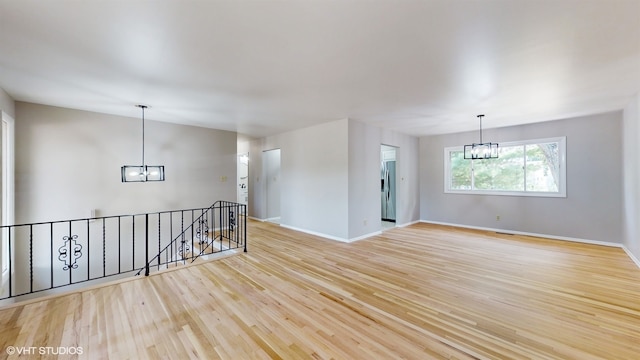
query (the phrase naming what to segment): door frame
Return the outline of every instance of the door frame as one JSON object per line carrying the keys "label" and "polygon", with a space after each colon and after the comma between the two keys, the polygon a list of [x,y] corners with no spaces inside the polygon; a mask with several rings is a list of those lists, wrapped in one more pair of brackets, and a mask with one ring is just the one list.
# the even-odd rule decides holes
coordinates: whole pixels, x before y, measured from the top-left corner
{"label": "door frame", "polygon": [[[398,154],[400,147],[398,146],[381,143],[379,148],[380,156],[380,171],[382,168],[382,164],[385,159],[383,153],[386,147],[389,150],[393,150],[394,154],[395,168],[394,188],[395,198],[393,205],[395,217],[395,222],[397,225],[398,217],[398,204],[399,200],[398,191],[398,184],[399,173],[398,169],[399,167]],[[384,222],[382,215],[382,200],[381,198],[380,207],[380,220]]]}

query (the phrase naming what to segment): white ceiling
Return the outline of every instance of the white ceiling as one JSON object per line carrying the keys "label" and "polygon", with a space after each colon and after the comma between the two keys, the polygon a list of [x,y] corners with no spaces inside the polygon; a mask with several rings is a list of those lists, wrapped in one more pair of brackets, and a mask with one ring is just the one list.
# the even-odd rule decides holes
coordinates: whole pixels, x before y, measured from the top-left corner
{"label": "white ceiling", "polygon": [[339,119],[350,118],[407,134],[426,135],[477,129],[476,114],[484,113],[483,126],[492,127],[526,123],[622,109],[640,89],[640,0],[486,0],[434,0],[430,1],[370,0],[189,1],[185,0],[144,1],[136,0],[0,0],[0,86],[16,100],[140,118],[138,103],[148,104],[147,119],[224,129],[258,137]]}

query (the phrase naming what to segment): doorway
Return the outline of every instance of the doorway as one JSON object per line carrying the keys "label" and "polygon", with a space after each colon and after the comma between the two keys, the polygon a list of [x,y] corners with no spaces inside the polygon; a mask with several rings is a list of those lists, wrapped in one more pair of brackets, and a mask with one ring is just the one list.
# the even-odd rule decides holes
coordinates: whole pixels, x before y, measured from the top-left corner
{"label": "doorway", "polygon": [[264,177],[266,185],[266,220],[275,223],[280,223],[280,176],[281,154],[280,149],[274,149],[272,150],[264,151],[263,155],[264,163],[264,171],[265,169]]}
{"label": "doorway", "polygon": [[381,200],[381,226],[383,230],[397,226],[396,225],[396,147],[385,145],[381,145],[380,152],[380,156]]}
{"label": "doorway", "polygon": [[238,155],[237,170],[237,182],[238,186],[237,191],[237,203],[241,204],[248,205],[249,183],[249,153],[243,153]]}

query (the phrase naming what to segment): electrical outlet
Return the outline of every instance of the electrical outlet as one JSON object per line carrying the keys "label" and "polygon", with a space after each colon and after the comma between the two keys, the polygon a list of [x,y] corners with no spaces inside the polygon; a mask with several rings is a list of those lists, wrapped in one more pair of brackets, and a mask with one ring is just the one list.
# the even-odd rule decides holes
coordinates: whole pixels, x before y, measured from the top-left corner
{"label": "electrical outlet", "polygon": [[365,226],[369,223],[368,222],[365,218],[363,221],[364,226]]}
{"label": "electrical outlet", "polygon": [[501,217],[500,215],[496,215],[496,221],[500,221]]}

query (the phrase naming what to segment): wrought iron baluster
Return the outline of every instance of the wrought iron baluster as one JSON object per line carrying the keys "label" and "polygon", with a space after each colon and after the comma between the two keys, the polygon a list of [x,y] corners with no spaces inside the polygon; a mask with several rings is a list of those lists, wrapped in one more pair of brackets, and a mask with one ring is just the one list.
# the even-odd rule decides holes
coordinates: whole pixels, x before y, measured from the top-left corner
{"label": "wrought iron baluster", "polygon": [[191,210],[191,232],[191,237],[190,235],[191,241],[191,258],[193,261],[194,245],[194,229],[193,225],[194,219],[194,212],[195,211]]}
{"label": "wrought iron baluster", "polygon": [[[170,215],[170,239],[172,240],[174,239],[173,226],[173,212],[171,212]],[[170,254],[169,261],[172,261],[174,257],[174,250],[175,244],[170,246]]]}
{"label": "wrought iron baluster", "polygon": [[87,230],[86,234],[87,242],[87,280],[91,279],[90,272],[90,260],[91,256],[90,249],[90,228],[89,219],[86,220]]}
{"label": "wrought iron baluster", "polygon": [[[72,233],[71,222],[69,222],[69,243],[69,256],[71,256],[71,241]],[[73,268],[69,267],[69,282],[71,285],[72,281],[72,269]]]}
{"label": "wrought iron baluster", "polygon": [[13,276],[12,261],[12,248],[11,243],[12,245],[11,227],[9,227],[8,230],[8,244],[9,264],[9,282],[8,280],[9,286],[9,297],[12,297],[13,289],[13,284],[12,280]]}
{"label": "wrought iron baluster", "polygon": [[[158,213],[158,254],[161,254],[161,215],[162,214]],[[158,262],[157,268],[159,271],[161,261],[160,257],[159,257],[157,262]]]}
{"label": "wrought iron baluster", "polygon": [[50,266],[51,264],[50,269],[51,287],[53,288],[54,284],[54,273],[53,269],[54,259],[54,252],[53,247],[54,249],[53,223],[50,223],[50,259],[51,257]]}
{"label": "wrought iron baluster", "polygon": [[148,254],[149,248],[149,214],[145,214],[145,276],[149,276],[149,252]]}
{"label": "wrought iron baluster", "polygon": [[[6,226],[3,239],[7,241],[9,271],[8,275],[9,297],[16,297],[14,274],[20,271],[29,272],[29,283],[19,290],[17,295],[25,295],[123,273],[134,271],[149,273],[150,267],[156,265],[158,269],[164,264],[179,261],[194,260],[202,255],[214,252],[213,246],[216,239],[220,236],[220,245],[215,250],[216,252],[233,248],[230,243],[235,242],[237,248],[240,242],[245,242],[246,227],[242,208],[237,203],[218,201],[208,208],[197,208],[174,211],[70,220]],[[91,267],[91,244],[94,231],[99,231],[97,226],[101,226],[102,234],[102,276],[97,269],[97,275],[93,277],[94,272]],[[17,263],[12,255],[15,248],[15,229],[24,229],[19,232],[28,237],[28,266],[24,260],[21,269],[15,269]],[[123,217],[131,218],[131,255],[132,267],[130,271],[126,266],[122,267],[123,251],[128,251],[127,245],[122,243],[123,239]],[[47,226],[49,231],[50,263],[50,271],[39,271],[35,261],[46,256],[46,252],[40,255],[34,253],[34,247],[45,246]],[[62,236],[62,241],[58,249],[58,260],[62,262],[62,270],[69,271],[68,282],[64,284],[64,276],[58,279],[54,267],[54,246],[58,246],[55,236]],[[115,231],[107,234],[107,222],[118,221],[112,225],[117,227],[117,253],[107,259],[107,235],[115,241]],[[145,252],[144,256],[145,266],[136,268],[136,257],[140,258],[142,254],[136,254],[141,245],[136,245],[136,230],[144,231]],[[149,226],[155,225],[149,222],[149,216],[157,215],[157,254],[150,253],[154,245],[150,243],[153,230]],[[180,234],[174,234],[174,215],[181,215]],[[135,223],[143,214],[145,218],[145,230]],[[117,271],[106,272],[108,260],[110,268],[117,261]],[[40,274],[49,279],[50,286],[40,282]],[[75,278],[72,270],[78,270],[82,266],[86,266],[86,272],[81,270]],[[194,254],[196,240],[200,243],[199,252]],[[163,234],[168,232],[170,237],[164,245]],[[222,239],[226,236],[230,247],[225,247]],[[163,223],[169,221],[168,229],[164,232]],[[86,234],[86,245],[82,243],[84,234]],[[86,262],[82,258],[85,252],[88,256]],[[91,223],[101,219],[101,225]],[[173,255],[179,255],[183,259],[177,260]],[[164,222],[162,218],[166,213],[168,217]],[[191,242],[186,238],[191,234]],[[185,225],[185,220],[191,221]]]}
{"label": "wrought iron baluster", "polygon": [[30,292],[33,292],[33,225],[30,225],[29,246],[30,246],[29,251],[29,258],[30,278]]}
{"label": "wrought iron baluster", "polygon": [[121,273],[121,254],[122,256],[121,249],[121,216],[119,216],[117,217],[118,221],[118,273]]}
{"label": "wrought iron baluster", "polygon": [[[103,277],[107,276],[106,275],[106,233],[105,218],[102,218],[102,250],[103,270]],[[87,243],[90,243],[89,239],[88,237]],[[90,259],[90,254],[89,257]]]}
{"label": "wrought iron baluster", "polygon": [[134,270],[136,268],[135,263],[135,216],[136,215],[132,216],[132,270]]}

